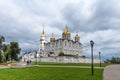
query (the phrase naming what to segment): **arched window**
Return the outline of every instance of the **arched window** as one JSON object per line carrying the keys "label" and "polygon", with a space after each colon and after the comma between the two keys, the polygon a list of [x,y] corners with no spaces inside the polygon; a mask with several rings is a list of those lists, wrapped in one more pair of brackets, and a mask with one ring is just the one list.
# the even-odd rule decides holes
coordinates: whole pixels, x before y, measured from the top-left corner
{"label": "arched window", "polygon": [[54,47],[54,43],[52,43],[52,47]]}
{"label": "arched window", "polygon": [[56,48],[57,46],[57,41],[56,43]]}
{"label": "arched window", "polygon": [[67,42],[65,40],[65,48],[67,46]]}
{"label": "arched window", "polygon": [[71,47],[71,42],[69,42],[69,47]]}

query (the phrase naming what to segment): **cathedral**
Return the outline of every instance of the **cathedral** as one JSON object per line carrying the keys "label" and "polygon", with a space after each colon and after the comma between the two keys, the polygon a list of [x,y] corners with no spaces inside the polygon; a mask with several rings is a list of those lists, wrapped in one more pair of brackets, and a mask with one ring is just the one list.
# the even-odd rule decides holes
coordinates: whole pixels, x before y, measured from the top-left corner
{"label": "cathedral", "polygon": [[69,56],[67,55],[72,56],[82,56],[82,43],[80,41],[80,35],[79,37],[78,32],[75,36],[73,41],[71,38],[71,32],[69,31],[67,25],[66,27],[62,33],[62,37],[58,39],[57,40],[52,32],[52,34],[50,38],[50,42],[47,42],[46,37],[44,30],[44,26],[43,24],[43,29],[40,39],[40,43],[39,52],[41,56],[45,57],[46,55],[46,57],[53,56],[60,56],[62,53],[62,55],[66,55]]}
{"label": "cathedral", "polygon": [[[50,62],[65,63],[91,63],[91,58],[86,58],[81,56],[83,56],[82,52],[83,46],[82,48],[82,43],[80,41],[80,35],[79,37],[78,32],[74,37],[74,39],[71,39],[71,33],[68,29],[66,25],[66,27],[61,34],[61,38],[56,39],[53,33],[52,34],[49,38],[50,38],[50,41],[48,41],[47,42],[45,33],[44,28],[44,24],[43,27],[42,33],[40,37],[40,41],[39,48],[38,52],[33,52],[26,54],[23,55],[21,61],[25,61],[23,62],[30,60],[36,62],[34,61],[45,62]],[[98,59],[94,59],[94,63],[98,63],[101,61]]]}

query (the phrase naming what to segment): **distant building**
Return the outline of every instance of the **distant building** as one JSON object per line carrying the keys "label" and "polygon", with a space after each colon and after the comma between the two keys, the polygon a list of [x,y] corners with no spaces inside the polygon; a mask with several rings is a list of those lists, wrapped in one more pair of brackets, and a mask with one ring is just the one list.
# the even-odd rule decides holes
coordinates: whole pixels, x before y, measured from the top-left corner
{"label": "distant building", "polygon": [[77,33],[75,36],[73,41],[71,38],[71,32],[68,30],[67,25],[66,27],[62,34],[62,38],[57,39],[56,40],[54,35],[53,32],[50,38],[50,42],[47,42],[45,37],[44,28],[43,26],[43,28],[42,35],[41,33],[40,46],[39,51],[42,55],[43,56],[57,56],[61,53],[64,53],[64,55],[82,56],[82,43],[80,41],[80,37]]}

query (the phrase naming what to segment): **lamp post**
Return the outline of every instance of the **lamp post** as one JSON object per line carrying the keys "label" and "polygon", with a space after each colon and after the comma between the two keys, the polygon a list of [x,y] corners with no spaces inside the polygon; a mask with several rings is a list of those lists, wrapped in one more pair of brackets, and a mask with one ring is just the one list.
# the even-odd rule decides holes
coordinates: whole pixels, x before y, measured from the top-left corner
{"label": "lamp post", "polygon": [[91,47],[91,65],[92,75],[94,75],[94,71],[93,58],[93,47],[94,43],[91,39],[90,43]]}
{"label": "lamp post", "polygon": [[99,54],[100,66],[101,68],[101,52],[99,52]]}
{"label": "lamp post", "polygon": [[36,56],[36,65],[37,63],[37,50],[35,56],[36,54],[35,58]]}
{"label": "lamp post", "polygon": [[28,51],[28,59],[27,63],[29,66],[30,60],[30,53]]}

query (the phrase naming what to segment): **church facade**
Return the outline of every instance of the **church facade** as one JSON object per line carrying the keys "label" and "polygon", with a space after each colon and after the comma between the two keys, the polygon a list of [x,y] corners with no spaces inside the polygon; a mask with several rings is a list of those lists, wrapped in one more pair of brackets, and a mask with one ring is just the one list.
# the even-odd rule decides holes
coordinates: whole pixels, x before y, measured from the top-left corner
{"label": "church facade", "polygon": [[[82,51],[83,47],[82,49],[82,43],[80,41],[80,37],[77,33],[74,37],[74,39],[71,39],[71,33],[66,26],[66,28],[65,28],[61,34],[61,38],[56,39],[53,33],[52,34],[50,38],[50,39],[49,43],[46,39],[46,36],[44,30],[44,26],[43,29],[42,33],[40,37],[40,41],[39,48],[38,52],[28,53],[30,54],[24,54],[22,57],[21,61],[27,62],[26,61],[30,60],[36,62],[34,61],[38,62],[36,61],[43,62],[50,62],[65,63],[91,63],[91,58],[89,58],[83,57]],[[98,59],[94,59],[94,63],[98,63],[101,61]],[[62,53],[62,56],[59,55]]]}
{"label": "church facade", "polygon": [[50,42],[47,42],[45,39],[45,37],[44,28],[41,35],[40,44],[39,52],[40,51],[42,55],[43,56],[60,56],[60,54],[64,55],[77,56],[82,56],[82,43],[80,41],[80,37],[77,33],[75,36],[73,41],[71,38],[71,32],[68,30],[67,25],[65,29],[62,33],[62,37],[58,39],[57,40],[52,32],[52,34],[50,38]]}

